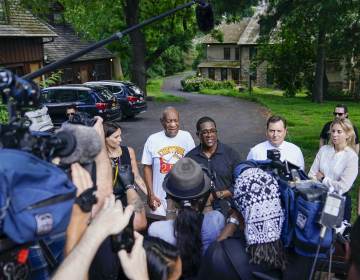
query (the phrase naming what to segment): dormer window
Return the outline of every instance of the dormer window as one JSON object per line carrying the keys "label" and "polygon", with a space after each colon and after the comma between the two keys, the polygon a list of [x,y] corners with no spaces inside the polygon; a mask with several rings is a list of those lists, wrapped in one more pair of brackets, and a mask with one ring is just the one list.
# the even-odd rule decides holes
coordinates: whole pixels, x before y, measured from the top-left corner
{"label": "dormer window", "polygon": [[5,0],[0,0],[0,24],[5,24],[7,23],[6,8],[5,4]]}

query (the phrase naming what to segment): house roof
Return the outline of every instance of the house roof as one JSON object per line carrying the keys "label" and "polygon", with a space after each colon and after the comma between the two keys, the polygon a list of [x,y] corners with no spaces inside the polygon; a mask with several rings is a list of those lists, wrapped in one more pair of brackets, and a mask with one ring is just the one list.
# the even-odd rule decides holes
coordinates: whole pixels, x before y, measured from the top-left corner
{"label": "house roof", "polygon": [[221,42],[211,36],[211,34],[208,34],[201,39],[201,42],[205,44],[216,44],[220,43],[225,44],[236,44],[238,41],[241,34],[242,34],[251,18],[245,18],[239,22],[229,23],[230,24],[224,23],[223,23],[216,27],[216,30],[222,31],[223,35],[223,41]]}
{"label": "house roof", "polygon": [[209,68],[207,67],[216,68],[240,68],[240,61],[203,61],[205,62],[201,62],[198,66],[198,68]]}
{"label": "house roof", "polygon": [[33,15],[27,10],[20,5],[20,0],[11,0],[9,1],[5,0],[7,6],[8,16],[8,24],[0,24],[0,37],[55,37],[57,36],[48,26]]}
{"label": "house roof", "polygon": [[[56,26],[51,26],[52,30],[58,34],[58,37],[52,42],[44,44],[44,52],[47,57],[47,62],[52,62],[60,59],[70,54],[81,50],[89,46],[91,42],[84,40],[80,39],[73,29],[68,25],[54,25]],[[102,59],[111,58],[116,57],[104,47],[101,47],[80,57],[73,61],[82,61]]]}
{"label": "house roof", "polygon": [[266,10],[267,6],[268,5],[259,5],[256,10],[255,14],[252,16],[245,29],[240,36],[240,37],[237,43],[239,45],[252,45],[257,44],[257,41],[259,37],[260,30],[260,26],[258,22],[260,18],[260,16],[264,14]]}

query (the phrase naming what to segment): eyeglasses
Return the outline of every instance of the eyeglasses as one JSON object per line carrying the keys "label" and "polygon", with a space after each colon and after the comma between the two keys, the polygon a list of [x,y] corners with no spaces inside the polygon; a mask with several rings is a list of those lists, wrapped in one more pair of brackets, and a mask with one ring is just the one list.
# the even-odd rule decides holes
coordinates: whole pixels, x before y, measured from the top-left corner
{"label": "eyeglasses", "polygon": [[206,135],[215,134],[217,133],[217,130],[215,129],[212,129],[208,130],[204,130],[200,131],[201,136],[202,135]]}
{"label": "eyeglasses", "polygon": [[342,116],[345,114],[343,113],[333,112],[333,115],[336,116]]}

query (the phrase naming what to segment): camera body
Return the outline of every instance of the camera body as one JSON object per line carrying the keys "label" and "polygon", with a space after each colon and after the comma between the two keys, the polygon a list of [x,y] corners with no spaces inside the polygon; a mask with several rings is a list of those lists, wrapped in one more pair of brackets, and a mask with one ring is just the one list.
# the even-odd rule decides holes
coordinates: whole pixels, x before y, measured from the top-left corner
{"label": "camera body", "polygon": [[92,118],[91,117],[90,115],[84,112],[76,112],[69,120],[68,122],[72,124],[78,124],[87,126],[92,127],[96,123],[96,119]]}

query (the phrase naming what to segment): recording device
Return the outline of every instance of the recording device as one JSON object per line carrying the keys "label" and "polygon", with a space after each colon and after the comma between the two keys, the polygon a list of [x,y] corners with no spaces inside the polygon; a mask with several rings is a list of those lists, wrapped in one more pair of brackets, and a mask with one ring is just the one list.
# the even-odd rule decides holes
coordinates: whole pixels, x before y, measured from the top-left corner
{"label": "recording device", "polygon": [[345,197],[335,193],[328,193],[327,195],[321,215],[319,223],[323,226],[328,228],[332,228],[339,227],[342,225],[343,218],[344,216],[345,202]]}
{"label": "recording device", "polygon": [[74,124],[78,124],[87,126],[92,127],[96,123],[96,119],[92,118],[91,117],[90,115],[85,112],[76,112],[68,121],[69,123]]}
{"label": "recording device", "polygon": [[8,239],[0,239],[0,249],[1,253],[0,258],[0,279],[28,279],[30,274],[30,268],[27,263],[29,252],[26,245],[20,246],[14,243]]}
{"label": "recording device", "polygon": [[133,213],[129,221],[129,224],[125,227],[121,233],[114,235],[111,236],[111,244],[112,250],[115,254],[116,253],[123,249],[130,253],[135,241],[133,224],[134,218],[135,213]]}

